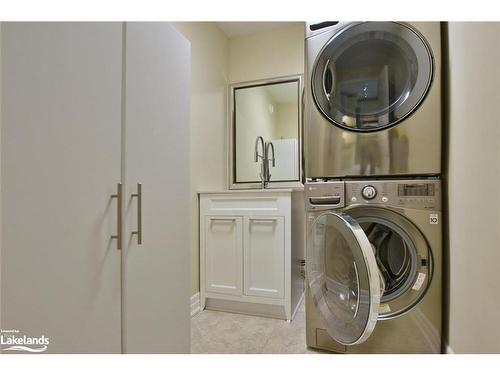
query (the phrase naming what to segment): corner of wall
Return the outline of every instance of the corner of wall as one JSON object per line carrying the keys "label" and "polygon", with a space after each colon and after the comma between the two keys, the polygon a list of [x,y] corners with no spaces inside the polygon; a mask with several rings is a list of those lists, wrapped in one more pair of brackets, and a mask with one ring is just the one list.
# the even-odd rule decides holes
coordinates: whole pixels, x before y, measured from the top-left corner
{"label": "corner of wall", "polygon": [[1,199],[2,195],[1,167],[1,147],[2,113],[2,88],[1,90],[2,84],[2,74],[1,76],[2,69],[1,65],[2,59],[2,22],[0,22],[0,330],[2,326],[2,228],[2,224],[1,220],[2,216],[2,203]]}
{"label": "corner of wall", "polygon": [[229,41],[225,34],[212,22],[175,22],[171,24],[191,42],[191,121],[191,142],[190,146],[191,162],[190,166],[191,180],[191,276],[191,294],[196,294],[199,290],[199,226],[198,191],[205,189],[222,190],[226,188],[227,182],[226,158],[227,128],[227,110],[229,51]]}
{"label": "corner of wall", "polygon": [[[443,212],[449,213],[449,197],[448,193],[449,185],[448,171],[449,161],[449,113],[450,109],[449,96],[450,75],[449,74],[449,54],[448,31],[448,22],[441,22],[441,31],[442,67],[442,83],[441,87],[442,109],[442,168],[443,172],[442,177],[442,181],[443,187],[442,192]],[[447,213],[443,216],[443,309],[442,313],[443,329],[442,335],[445,346],[445,352],[448,352],[449,333],[450,299],[449,290],[450,292],[450,270],[449,266],[450,262],[449,220]]]}

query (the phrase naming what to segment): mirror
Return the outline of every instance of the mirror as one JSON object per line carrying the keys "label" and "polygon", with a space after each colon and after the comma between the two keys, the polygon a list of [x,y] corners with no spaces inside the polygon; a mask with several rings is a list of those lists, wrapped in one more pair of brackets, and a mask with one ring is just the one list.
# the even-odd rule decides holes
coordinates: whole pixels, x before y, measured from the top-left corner
{"label": "mirror", "polygon": [[264,181],[266,187],[278,187],[295,186],[300,180],[300,145],[300,120],[301,116],[300,107],[301,77],[289,77],[280,80],[264,81],[232,86],[232,101],[231,152],[231,188],[261,187]]}

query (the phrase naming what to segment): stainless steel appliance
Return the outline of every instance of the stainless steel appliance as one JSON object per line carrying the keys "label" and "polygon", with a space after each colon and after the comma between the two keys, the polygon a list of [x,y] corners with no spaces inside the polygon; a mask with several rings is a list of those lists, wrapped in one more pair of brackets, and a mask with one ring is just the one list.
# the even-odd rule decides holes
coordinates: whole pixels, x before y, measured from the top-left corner
{"label": "stainless steel appliance", "polygon": [[407,23],[391,22],[327,22],[320,24],[306,24],[306,79],[304,120],[305,151],[305,174],[306,178],[364,176],[383,176],[392,175],[409,176],[437,175],[441,173],[441,49],[440,26],[438,22]]}
{"label": "stainless steel appliance", "polygon": [[439,353],[441,349],[442,276],[441,207],[441,182],[437,179],[398,180],[385,180],[312,182],[305,185],[305,194],[307,214],[307,245],[306,268],[307,278],[306,301],[306,324],[307,346],[338,352],[361,353]]}

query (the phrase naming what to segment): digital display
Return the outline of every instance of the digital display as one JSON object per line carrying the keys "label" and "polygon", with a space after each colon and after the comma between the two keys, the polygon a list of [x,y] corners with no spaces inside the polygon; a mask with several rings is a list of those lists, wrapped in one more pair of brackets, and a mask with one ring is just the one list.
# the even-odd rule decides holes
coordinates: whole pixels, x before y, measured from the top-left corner
{"label": "digital display", "polygon": [[422,184],[398,184],[398,196],[434,196],[435,192],[434,191],[434,184],[420,183]]}

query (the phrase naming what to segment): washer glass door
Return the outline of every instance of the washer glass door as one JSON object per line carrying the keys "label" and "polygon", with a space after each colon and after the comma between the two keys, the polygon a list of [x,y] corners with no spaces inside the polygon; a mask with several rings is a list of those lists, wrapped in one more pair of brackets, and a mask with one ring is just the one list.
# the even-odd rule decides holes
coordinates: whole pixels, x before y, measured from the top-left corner
{"label": "washer glass door", "polygon": [[433,59],[431,49],[423,36],[407,24],[394,22],[365,22],[351,24],[330,39],[318,56],[311,78],[313,95],[316,105],[324,116],[335,125],[352,131],[363,132],[375,131],[391,127],[411,114],[424,99],[430,87],[433,75]]}
{"label": "washer glass door", "polygon": [[397,318],[417,305],[425,295],[431,282],[433,267],[433,261],[431,251],[425,238],[418,228],[406,217],[389,209],[377,207],[357,206],[346,211],[361,226],[372,246],[380,273],[383,279],[384,287],[379,312],[379,320]]}
{"label": "washer glass door", "polygon": [[308,282],[313,301],[323,321],[330,336],[338,342],[344,345],[360,344],[368,338],[373,330],[377,321],[381,294],[381,282],[376,260],[372,247],[363,230],[356,221],[346,214],[340,213],[327,212],[320,215],[313,221],[308,238],[307,255],[306,265]]}

